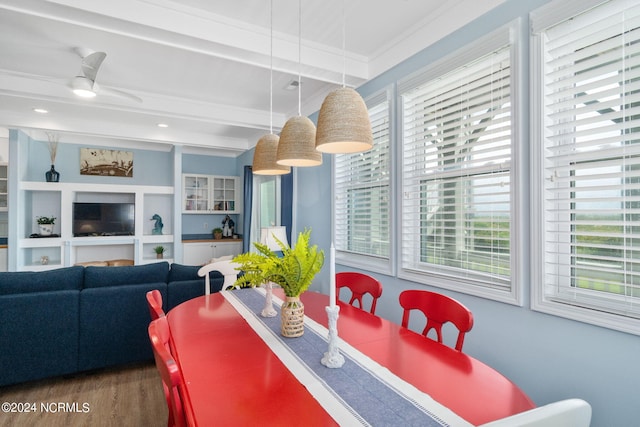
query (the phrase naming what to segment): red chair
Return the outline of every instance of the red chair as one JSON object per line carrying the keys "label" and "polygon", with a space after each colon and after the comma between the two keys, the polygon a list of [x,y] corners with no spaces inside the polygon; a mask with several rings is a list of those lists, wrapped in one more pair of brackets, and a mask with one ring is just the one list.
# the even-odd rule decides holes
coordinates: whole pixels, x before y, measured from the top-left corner
{"label": "red chair", "polygon": [[163,302],[162,295],[159,290],[155,289],[147,292],[146,297],[152,321],[160,317],[164,317],[165,313],[162,308]]}
{"label": "red chair", "polygon": [[364,310],[362,298],[366,293],[370,294],[372,298],[372,302],[370,310],[369,310],[371,314],[375,314],[377,299],[381,296],[383,289],[381,283],[376,279],[366,274],[355,272],[341,272],[336,274],[336,298],[339,298],[340,290],[342,288],[350,288],[352,295],[349,304],[355,306],[356,300],[359,304],[359,308]]}
{"label": "red chair", "polygon": [[401,292],[399,297],[399,301],[404,310],[402,321],[402,327],[408,328],[410,310],[419,310],[427,317],[427,323],[422,333],[426,337],[430,330],[435,329],[437,336],[437,341],[442,344],[442,327],[444,323],[451,322],[456,326],[459,332],[455,347],[456,350],[462,351],[465,334],[471,330],[473,326],[473,316],[471,311],[459,302],[445,295],[423,290],[408,290]]}
{"label": "red chair", "polygon": [[169,350],[170,332],[166,317],[162,316],[150,323],[148,328],[148,332],[154,355],[156,366],[160,374],[162,381],[169,412],[168,421],[168,427],[181,427],[194,425],[190,407],[184,404],[182,397],[183,393],[183,379],[180,369]]}

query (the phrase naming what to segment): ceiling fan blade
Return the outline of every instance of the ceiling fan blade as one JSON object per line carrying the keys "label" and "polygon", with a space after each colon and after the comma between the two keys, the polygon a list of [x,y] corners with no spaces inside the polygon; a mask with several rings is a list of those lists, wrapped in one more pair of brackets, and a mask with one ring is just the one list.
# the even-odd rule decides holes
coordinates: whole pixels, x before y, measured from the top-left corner
{"label": "ceiling fan blade", "polygon": [[103,52],[93,52],[86,56],[82,60],[82,71],[85,77],[93,81],[95,81],[99,69],[107,54]]}
{"label": "ceiling fan blade", "polygon": [[116,89],[103,86],[98,87],[97,83],[94,84],[94,88],[98,93],[100,95],[107,95],[119,97],[128,99],[139,103],[143,102],[141,98],[137,96],[127,92]]}
{"label": "ceiling fan blade", "polygon": [[74,78],[69,85],[77,95],[77,89],[83,89],[94,93],[99,96],[101,95],[112,96],[128,99],[139,103],[143,102],[141,98],[137,96],[127,92],[112,88],[101,86],[96,81],[97,74],[106,56],[106,52],[96,52],[86,48],[77,47],[73,49],[82,59],[81,65],[82,75]]}

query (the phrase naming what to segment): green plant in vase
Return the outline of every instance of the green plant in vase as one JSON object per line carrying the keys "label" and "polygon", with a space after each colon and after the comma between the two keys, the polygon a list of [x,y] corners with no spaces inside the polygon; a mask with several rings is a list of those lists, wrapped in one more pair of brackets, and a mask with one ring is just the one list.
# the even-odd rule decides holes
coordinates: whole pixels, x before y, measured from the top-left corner
{"label": "green plant in vase", "polygon": [[212,232],[214,239],[222,239],[222,235],[223,231],[222,228],[214,228],[212,231]]}
{"label": "green plant in vase", "polygon": [[37,218],[37,222],[39,225],[42,224],[54,224],[56,219],[55,217],[50,217],[40,216],[38,217]]}
{"label": "green plant in vase", "polygon": [[163,258],[163,255],[165,251],[165,248],[162,246],[156,246],[155,248],[154,246],[154,251],[156,254],[156,258],[161,259]]}
{"label": "green plant in vase", "polygon": [[50,236],[53,232],[53,228],[55,223],[56,217],[39,216],[35,218],[39,227],[39,234],[42,236]]}
{"label": "green plant in vase", "polygon": [[261,243],[253,242],[258,251],[241,254],[235,257],[232,261],[240,265],[239,269],[245,273],[238,278],[235,284],[242,287],[251,286],[259,286],[266,283],[271,282],[282,287],[286,296],[286,300],[281,309],[282,335],[290,337],[303,335],[304,329],[303,321],[304,313],[304,307],[300,301],[300,295],[309,288],[315,276],[321,269],[324,263],[324,251],[318,250],[317,245],[309,245],[311,229],[299,233],[295,246],[291,248],[276,238],[277,243],[282,251],[282,257]]}

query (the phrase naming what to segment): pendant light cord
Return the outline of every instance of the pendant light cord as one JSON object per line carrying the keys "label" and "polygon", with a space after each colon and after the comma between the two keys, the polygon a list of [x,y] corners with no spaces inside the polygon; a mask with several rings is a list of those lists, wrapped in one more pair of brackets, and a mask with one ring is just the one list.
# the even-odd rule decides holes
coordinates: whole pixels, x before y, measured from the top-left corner
{"label": "pendant light cord", "polygon": [[301,77],[301,39],[302,41],[301,34],[302,21],[301,4],[302,0],[299,0],[299,32],[298,36],[299,40],[299,47],[298,52],[299,56],[298,73],[298,115],[301,116],[301,84],[302,86]]}
{"label": "pendant light cord", "polygon": [[346,15],[345,0],[343,0],[342,5],[342,40],[343,60],[343,64],[342,83],[342,87],[345,88],[346,84],[345,85],[346,63]]}
{"label": "pendant light cord", "polygon": [[273,0],[271,0],[270,3],[270,134],[273,134]]}

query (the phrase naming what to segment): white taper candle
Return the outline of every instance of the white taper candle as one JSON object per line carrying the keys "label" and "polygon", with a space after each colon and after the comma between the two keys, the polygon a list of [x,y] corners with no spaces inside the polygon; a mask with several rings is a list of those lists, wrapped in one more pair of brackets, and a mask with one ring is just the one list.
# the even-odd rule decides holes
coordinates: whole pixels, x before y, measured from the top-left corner
{"label": "white taper candle", "polygon": [[336,294],[335,271],[335,249],[332,241],[330,249],[330,285],[329,293],[330,303],[330,307],[335,307],[336,303]]}

